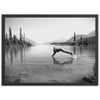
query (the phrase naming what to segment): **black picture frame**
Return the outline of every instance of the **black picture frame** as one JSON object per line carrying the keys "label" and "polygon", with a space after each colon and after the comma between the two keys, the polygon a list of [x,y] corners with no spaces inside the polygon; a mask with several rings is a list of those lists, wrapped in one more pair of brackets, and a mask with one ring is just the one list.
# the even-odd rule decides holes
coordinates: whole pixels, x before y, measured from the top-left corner
{"label": "black picture frame", "polygon": [[[40,15],[36,14],[38,15],[34,14],[35,15],[29,14],[3,14],[1,15],[2,17],[1,21],[2,19],[2,54],[1,52],[2,56],[2,85],[5,86],[37,86],[35,85],[40,86],[97,86],[98,84],[98,14],[50,14],[46,15],[48,14],[42,14]],[[7,84],[5,81],[5,40],[4,42],[5,36],[5,18],[23,18],[21,17],[26,18],[45,18],[43,17],[47,18],[51,17],[49,18],[95,18],[95,27],[96,31],[95,29],[96,35],[96,53],[95,51],[96,55],[96,66],[95,64],[96,68],[96,81],[95,83],[91,83],[87,84],[89,83],[84,84],[78,83],[22,83],[18,84],[18,83],[13,84],[15,83]]]}

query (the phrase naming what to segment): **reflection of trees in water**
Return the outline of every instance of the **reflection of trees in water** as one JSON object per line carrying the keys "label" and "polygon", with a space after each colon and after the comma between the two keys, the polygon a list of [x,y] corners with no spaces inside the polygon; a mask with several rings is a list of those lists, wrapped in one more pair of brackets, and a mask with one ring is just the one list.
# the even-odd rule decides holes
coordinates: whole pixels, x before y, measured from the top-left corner
{"label": "reflection of trees in water", "polygon": [[73,48],[73,52],[75,56],[76,52],[80,52],[78,53],[82,54],[82,46],[76,47],[75,45]]}
{"label": "reflection of trees in water", "polygon": [[76,46],[74,46],[73,50],[74,52],[74,56],[76,53]]}
{"label": "reflection of trees in water", "polygon": [[85,54],[90,57],[94,57],[95,50],[91,47],[85,46],[79,46],[77,50],[76,48],[76,51],[81,53],[79,54],[81,55]]}
{"label": "reflection of trees in water", "polygon": [[5,48],[5,58],[6,56],[8,60],[9,58],[9,48]]}
{"label": "reflection of trees in water", "polygon": [[55,59],[57,58],[53,57],[52,56],[53,62],[53,64],[56,65],[66,65],[67,64],[68,65],[73,63],[73,59],[68,60],[63,62],[61,62]]}
{"label": "reflection of trees in water", "polygon": [[25,48],[23,47],[8,47],[10,48],[6,48],[5,52],[5,56],[7,60],[10,60],[10,64],[12,67],[14,60],[15,62],[16,58],[20,60],[21,64],[23,61],[23,57],[25,57]]}
{"label": "reflection of trees in water", "polygon": [[88,46],[84,46],[80,45],[81,46],[73,46],[73,54],[76,55],[74,54],[78,53],[82,55],[83,53],[84,52],[88,50],[87,47]]}
{"label": "reflection of trees in water", "polygon": [[18,48],[16,47],[13,48],[14,52],[14,57],[16,58],[18,54]]}
{"label": "reflection of trees in water", "polygon": [[23,61],[23,47],[21,47],[20,50],[20,60],[22,64]]}
{"label": "reflection of trees in water", "polygon": [[80,52],[81,55],[83,52],[83,51],[87,51],[87,46],[83,46],[81,45],[79,46]]}
{"label": "reflection of trees in water", "polygon": [[80,54],[82,54],[82,46],[80,46]]}
{"label": "reflection of trees in water", "polygon": [[10,64],[12,67],[13,61],[13,49],[10,49]]}

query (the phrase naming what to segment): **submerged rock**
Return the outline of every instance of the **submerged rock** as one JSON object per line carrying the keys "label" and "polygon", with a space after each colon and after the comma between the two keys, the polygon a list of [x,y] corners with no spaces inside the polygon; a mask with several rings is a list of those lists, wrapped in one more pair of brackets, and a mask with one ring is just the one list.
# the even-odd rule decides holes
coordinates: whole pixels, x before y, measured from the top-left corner
{"label": "submerged rock", "polygon": [[85,84],[92,83],[96,83],[96,77],[93,75],[89,76],[86,76],[79,80],[78,83]]}
{"label": "submerged rock", "polygon": [[87,76],[83,78],[82,79],[82,80],[88,83],[95,83],[96,79],[95,81],[95,76]]}

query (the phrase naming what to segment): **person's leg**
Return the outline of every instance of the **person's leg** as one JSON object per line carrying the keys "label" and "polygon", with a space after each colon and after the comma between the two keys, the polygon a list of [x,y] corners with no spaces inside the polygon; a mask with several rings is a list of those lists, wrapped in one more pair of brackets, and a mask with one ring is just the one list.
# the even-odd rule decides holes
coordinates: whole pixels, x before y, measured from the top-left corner
{"label": "person's leg", "polygon": [[61,51],[68,54],[73,55],[71,52],[65,51],[62,49]]}

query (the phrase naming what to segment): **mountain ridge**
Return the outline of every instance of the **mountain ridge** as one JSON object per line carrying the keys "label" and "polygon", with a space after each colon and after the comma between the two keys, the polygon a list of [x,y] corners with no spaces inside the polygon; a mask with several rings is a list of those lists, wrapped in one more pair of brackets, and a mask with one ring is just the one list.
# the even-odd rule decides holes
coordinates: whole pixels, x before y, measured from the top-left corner
{"label": "mountain ridge", "polygon": [[[95,31],[94,30],[92,31],[87,34],[80,34],[76,35],[76,41],[80,39],[82,35],[82,38],[86,38],[90,37],[95,36]],[[49,42],[50,44],[55,43],[60,44],[58,43],[62,43],[73,42],[74,38],[74,36],[72,37],[67,40],[61,40],[63,41],[59,40],[56,40]]]}

